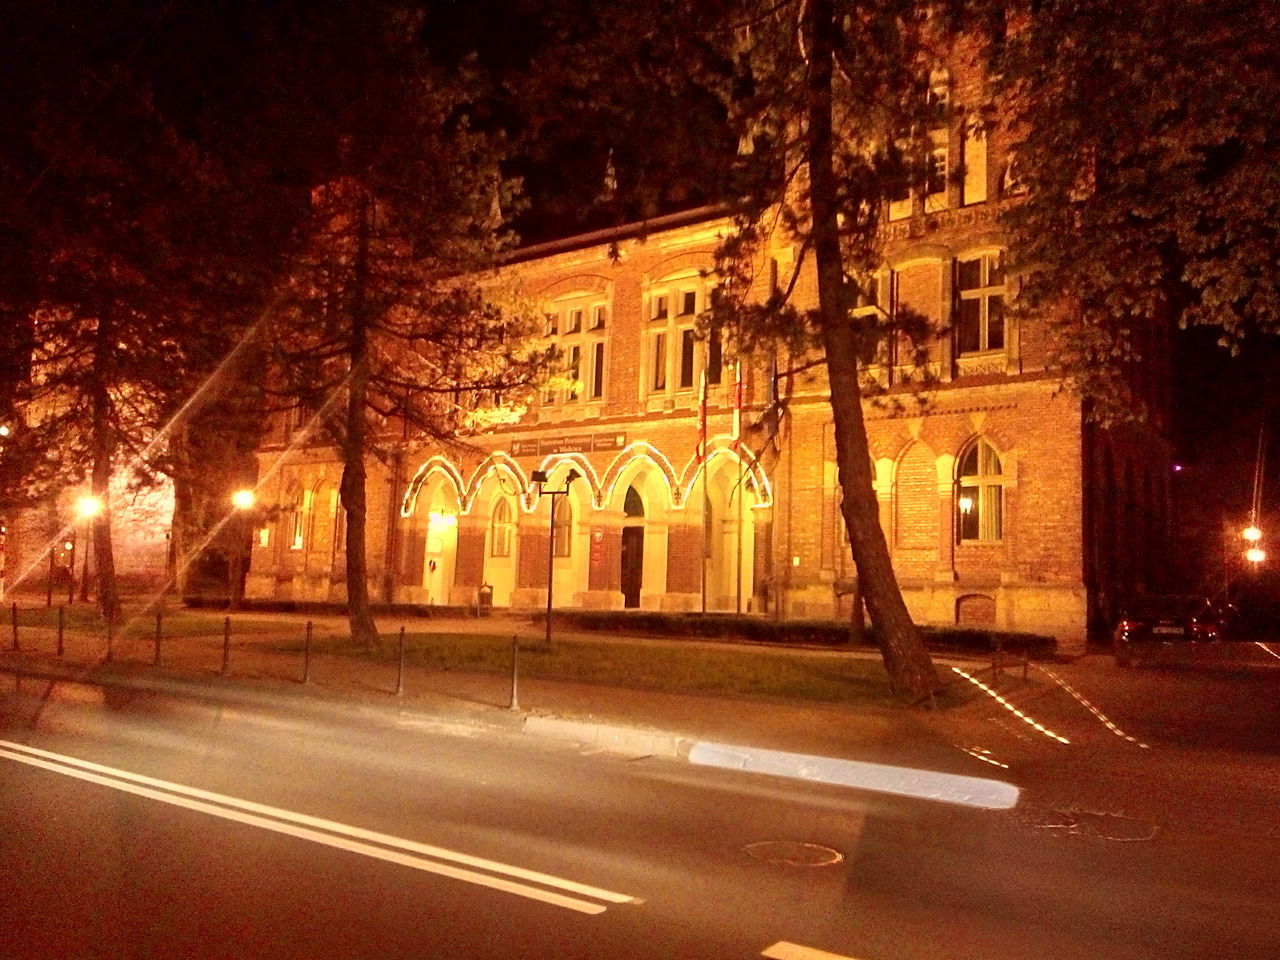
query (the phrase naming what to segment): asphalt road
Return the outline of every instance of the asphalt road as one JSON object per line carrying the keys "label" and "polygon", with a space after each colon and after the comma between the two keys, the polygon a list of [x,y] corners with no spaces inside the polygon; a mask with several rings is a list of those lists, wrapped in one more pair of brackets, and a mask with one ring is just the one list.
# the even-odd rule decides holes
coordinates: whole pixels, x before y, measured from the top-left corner
{"label": "asphalt road", "polygon": [[[1271,820],[1210,814],[1210,807],[1275,811],[1275,757],[1241,705],[1227,712],[1233,734],[1209,741],[1190,727],[1166,736],[1139,705],[1176,715],[1174,691],[1197,706],[1241,689],[1238,679],[1150,670],[1069,678],[1075,696],[1056,691],[1031,707],[1072,732],[1071,747],[1024,730],[1020,720],[984,726],[994,776],[1023,786],[1025,800],[1009,811],[993,811],[695,766],[675,760],[612,754],[385,710],[211,699],[0,676],[0,956],[7,958],[676,958],[820,958],[823,951],[860,960],[1012,960],[1016,958],[1266,958],[1279,956],[1280,832]],[[1085,691],[1120,709],[1112,723],[1137,730],[1126,741],[1078,705]],[[1147,802],[1121,811],[1099,808],[1108,796]]]}

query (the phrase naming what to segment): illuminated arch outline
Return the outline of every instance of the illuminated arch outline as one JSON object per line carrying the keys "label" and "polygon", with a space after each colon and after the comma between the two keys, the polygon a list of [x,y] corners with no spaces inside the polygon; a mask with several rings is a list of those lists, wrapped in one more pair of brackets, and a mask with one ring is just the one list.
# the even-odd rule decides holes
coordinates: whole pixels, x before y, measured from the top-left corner
{"label": "illuminated arch outline", "polygon": [[506,451],[494,451],[474,470],[462,496],[461,512],[468,515],[473,508],[485,481],[492,475],[497,475],[500,488],[502,474],[510,476],[514,480],[517,490],[511,494],[523,508],[530,498],[531,485],[516,461]]}
{"label": "illuminated arch outline", "polygon": [[681,509],[689,502],[699,475],[716,457],[730,457],[746,470],[750,485],[757,499],[750,509],[766,509],[773,505],[772,489],[767,474],[761,466],[758,458],[747,449],[745,457],[736,449],[731,438],[717,437],[711,440],[705,462],[699,465],[695,457],[691,457],[684,471],[685,479],[681,486],[680,502],[676,508]]}
{"label": "illuminated arch outline", "polygon": [[422,487],[431,475],[438,472],[444,474],[453,484],[455,501],[461,511],[462,506],[464,485],[460,472],[449,460],[441,456],[434,456],[421,465],[408,485],[403,499],[400,514],[402,518],[412,517],[416,509],[416,500]]}
{"label": "illuminated arch outline", "polygon": [[632,464],[639,462],[649,462],[656,468],[666,482],[670,508],[680,507],[680,488],[678,478],[672,464],[657,448],[645,441],[636,441],[627,445],[614,458],[606,470],[602,490],[601,504],[611,501],[614,497],[619,479]]}

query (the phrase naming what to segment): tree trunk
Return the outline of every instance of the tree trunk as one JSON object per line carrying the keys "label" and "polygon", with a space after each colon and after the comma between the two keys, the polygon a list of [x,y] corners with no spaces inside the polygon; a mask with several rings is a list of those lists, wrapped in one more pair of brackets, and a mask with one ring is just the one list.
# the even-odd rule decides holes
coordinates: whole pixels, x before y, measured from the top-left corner
{"label": "tree trunk", "polygon": [[843,493],[842,508],[860,584],[894,694],[909,703],[923,702],[939,687],[932,661],[902,599],[880,522],[871,473],[869,446],[863,414],[856,335],[850,322],[838,228],[838,194],[833,161],[832,84],[834,13],[830,0],[808,0],[806,16],[810,59],[806,109],[808,128],[806,146],[821,329],[826,358],[835,430],[838,476]]}
{"label": "tree trunk", "polygon": [[350,630],[353,642],[372,648],[378,640],[378,630],[372,616],[368,586],[366,540],[367,513],[365,453],[365,408],[369,377],[369,358],[367,300],[369,245],[369,202],[363,197],[358,208],[357,243],[351,314],[350,368],[343,454],[343,470],[340,488],[342,505],[347,514],[346,537],[346,583]]}
{"label": "tree trunk", "polygon": [[104,309],[96,334],[92,391],[91,490],[102,506],[92,521],[94,558],[96,566],[97,602],[100,614],[107,621],[116,621],[121,610],[114,561],[111,533],[109,493],[115,449],[115,441],[110,420],[107,368],[114,346],[110,321]]}

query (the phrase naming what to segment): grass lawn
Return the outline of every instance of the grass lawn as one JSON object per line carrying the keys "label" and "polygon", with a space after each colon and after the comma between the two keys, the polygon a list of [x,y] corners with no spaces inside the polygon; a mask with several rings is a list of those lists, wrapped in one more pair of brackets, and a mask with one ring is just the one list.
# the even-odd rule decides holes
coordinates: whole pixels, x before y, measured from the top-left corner
{"label": "grass lawn", "polygon": [[[19,631],[25,628],[57,629],[60,609],[62,613],[64,629],[70,633],[106,634],[106,625],[91,602],[69,605],[17,605],[17,620]],[[181,607],[164,607],[161,618],[162,636],[166,638],[213,636],[222,636],[226,611],[210,610],[192,610]],[[154,637],[156,628],[155,609],[125,602],[115,633],[121,637]],[[276,620],[256,618],[249,614],[232,614],[232,634],[260,634],[287,630],[290,626]],[[11,634],[13,619],[13,604],[2,612],[3,623],[0,627],[0,636]]]}
{"label": "grass lawn", "polygon": [[[740,694],[824,702],[851,700],[891,705],[883,666],[879,660],[817,652],[720,649],[693,644],[622,643],[577,638],[557,641],[550,651],[539,642],[523,641],[520,651],[520,676],[643,688],[671,692]],[[410,633],[405,636],[406,663],[430,669],[505,674],[511,672],[511,640],[505,637],[438,633]],[[314,651],[394,663],[398,655],[398,638],[386,635],[372,652],[352,644],[348,636],[321,640]]]}

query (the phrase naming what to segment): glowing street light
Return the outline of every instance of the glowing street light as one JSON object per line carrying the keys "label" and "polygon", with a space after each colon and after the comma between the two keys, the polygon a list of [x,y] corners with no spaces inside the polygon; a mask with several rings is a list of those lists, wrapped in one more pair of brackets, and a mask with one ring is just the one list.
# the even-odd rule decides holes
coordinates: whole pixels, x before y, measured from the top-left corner
{"label": "glowing street light", "polygon": [[1265,550],[1258,547],[1251,547],[1245,554],[1246,559],[1253,564],[1258,565],[1265,561],[1267,555]]}
{"label": "glowing street light", "polygon": [[231,609],[239,609],[243,599],[243,586],[244,570],[249,534],[249,512],[256,506],[256,496],[254,490],[247,488],[240,488],[231,493],[231,503],[236,512],[236,521],[232,526],[233,545],[230,552],[229,577],[229,593],[228,604]]}
{"label": "glowing street light", "polygon": [[1252,543],[1258,542],[1262,537],[1262,532],[1256,525],[1250,525],[1243,530],[1241,535],[1243,539]]}
{"label": "glowing street light", "polygon": [[87,602],[89,593],[89,559],[91,551],[90,547],[93,527],[91,520],[101,514],[104,505],[102,499],[94,495],[83,495],[76,501],[76,510],[78,514],[85,522],[84,554],[80,593],[81,602]]}

